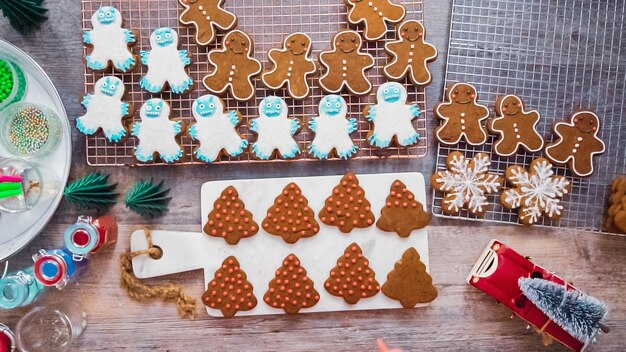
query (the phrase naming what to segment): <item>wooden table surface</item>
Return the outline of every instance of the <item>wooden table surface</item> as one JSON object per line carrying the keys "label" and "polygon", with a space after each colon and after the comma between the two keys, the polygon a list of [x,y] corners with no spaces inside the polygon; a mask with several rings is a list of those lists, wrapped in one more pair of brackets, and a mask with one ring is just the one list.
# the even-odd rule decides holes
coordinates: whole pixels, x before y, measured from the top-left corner
{"label": "wooden table surface", "polygon": [[[89,269],[80,282],[61,291],[50,290],[38,303],[45,304],[58,300],[76,300],[84,306],[88,314],[88,327],[72,348],[77,351],[123,350],[202,351],[375,351],[375,338],[383,337],[388,345],[410,351],[433,350],[501,350],[518,351],[543,350],[540,337],[520,319],[509,320],[509,311],[481,292],[467,285],[464,281],[473,264],[490,239],[497,238],[523,254],[533,256],[535,262],[574,282],[579,288],[605,301],[612,308],[605,322],[611,329],[610,333],[599,337],[599,342],[591,346],[590,351],[613,351],[626,349],[626,237],[590,233],[564,229],[524,228],[435,219],[429,229],[431,272],[440,296],[429,306],[422,309],[268,316],[239,318],[228,320],[209,318],[200,305],[196,321],[178,319],[174,305],[155,301],[142,303],[130,299],[119,285],[119,255],[129,248],[129,234],[146,224],[154,228],[199,231],[200,185],[209,180],[243,178],[340,174],[350,170],[358,173],[420,171],[429,176],[434,168],[434,146],[431,142],[429,157],[413,160],[394,160],[298,163],[274,165],[235,165],[142,168],[109,168],[100,170],[112,174],[112,179],[120,183],[119,189],[124,190],[137,179],[155,177],[164,179],[174,195],[168,215],[149,223],[119,204],[112,209],[121,223],[119,240],[115,248],[108,248],[93,258]],[[76,0],[45,1],[50,17],[40,31],[25,37],[16,33],[4,19],[0,19],[0,35],[26,51],[45,69],[60,92],[71,120],[83,112],[79,103],[83,91],[80,1]],[[447,44],[450,8],[450,2],[427,0],[425,8],[428,39],[439,49],[439,58],[432,66],[435,81],[428,87],[429,111],[441,93]],[[11,260],[11,268],[28,265],[31,254],[40,248],[62,246],[62,234],[67,225],[75,221],[80,212],[63,202],[51,222],[39,237]],[[147,281],[151,283],[179,283],[189,294],[199,297],[204,290],[202,272],[196,271]],[[73,130],[74,150],[71,180],[96,170],[85,165],[84,138]],[[28,308],[0,312],[0,321],[14,327],[19,318]],[[562,346],[554,344],[544,350],[562,351]],[[429,112],[429,124],[435,124]]]}

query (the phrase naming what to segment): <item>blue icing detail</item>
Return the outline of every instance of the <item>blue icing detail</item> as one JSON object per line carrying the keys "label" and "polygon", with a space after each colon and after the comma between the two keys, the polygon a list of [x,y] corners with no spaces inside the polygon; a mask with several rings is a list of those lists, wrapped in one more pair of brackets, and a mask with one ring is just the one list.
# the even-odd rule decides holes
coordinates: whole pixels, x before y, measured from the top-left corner
{"label": "blue icing detail", "polygon": [[338,156],[342,159],[347,159],[356,153],[358,148],[357,146],[352,146],[351,148],[345,151],[338,152]]}
{"label": "blue icing detail", "polygon": [[164,47],[173,44],[175,39],[177,35],[174,31],[174,30],[168,27],[163,27],[165,28],[160,28],[156,29],[153,35],[154,35],[157,45]]}
{"label": "blue icing detail", "polygon": [[125,29],[124,32],[124,38],[125,42],[130,43],[132,43],[136,41],[136,40],[135,36],[133,32],[127,29]]}
{"label": "blue icing detail", "polygon": [[292,150],[284,154],[282,152],[281,155],[285,158],[292,158],[296,156],[296,155],[300,153],[300,151],[299,147],[295,146]]}
{"label": "blue icing detail", "polygon": [[265,154],[260,152],[258,148],[257,143],[254,143],[252,146],[252,150],[253,152],[259,159],[266,160],[270,158],[271,154]]}
{"label": "blue icing detail", "polygon": [[369,122],[374,121],[376,117],[376,106],[374,105],[370,105],[368,111],[368,113],[366,117]]}
{"label": "blue icing detail", "polygon": [[299,130],[300,126],[299,121],[296,119],[292,119],[291,121],[290,119],[290,124],[291,128],[290,131],[292,136]]}
{"label": "blue icing detail", "polygon": [[230,120],[234,127],[235,126],[239,123],[239,117],[236,112],[232,111],[231,111],[229,112],[228,112],[227,116]]}
{"label": "blue icing detail", "polygon": [[197,136],[198,134],[196,125],[194,123],[189,129],[189,134],[193,139],[197,139]]}
{"label": "blue icing detail", "polygon": [[405,138],[404,140],[400,141],[400,144],[404,146],[410,145],[416,143],[419,138],[420,138],[420,134],[418,133],[416,133],[410,137]]}
{"label": "blue icing detail", "polygon": [[262,113],[266,116],[271,118],[280,116],[283,108],[283,102],[281,98],[274,96],[268,96],[262,100],[261,105]]}
{"label": "blue icing detail", "polygon": [[126,72],[133,66],[134,66],[136,62],[134,57],[131,57],[123,61],[115,63],[115,67],[120,70],[124,72]]}
{"label": "blue icing detail", "polygon": [[152,93],[157,93],[161,91],[163,87],[150,84],[146,78],[144,77],[143,77],[140,82],[140,87]]}
{"label": "blue icing detail", "polygon": [[168,163],[176,161],[181,158],[183,154],[182,150],[179,149],[177,152],[171,155],[165,155],[161,154],[160,157],[162,160]]}
{"label": "blue icing detail", "polygon": [[81,102],[82,105],[86,108],[88,108],[89,104],[93,98],[93,95],[89,94],[86,94]]}
{"label": "blue icing detail", "polygon": [[185,65],[189,65],[191,63],[191,59],[188,57],[187,50],[178,50],[179,56],[181,60]]}
{"label": "blue icing detail", "polygon": [[343,99],[338,95],[326,95],[320,103],[320,114],[325,114],[329,116],[336,116],[341,112],[343,103]]}
{"label": "blue icing detail", "polygon": [[150,55],[150,51],[141,50],[140,52],[140,56],[142,64],[147,65],[148,63],[148,59]]}
{"label": "blue icing detail", "polygon": [[195,112],[202,117],[208,117],[212,116],[215,112],[217,108],[215,104],[215,98],[211,94],[206,96],[202,96],[197,99],[195,105]]}
{"label": "blue icing detail", "polygon": [[177,84],[172,84],[170,83],[171,92],[179,94],[184,92],[193,84],[193,80],[189,77],[182,82],[183,83]]}
{"label": "blue icing detail", "polygon": [[120,82],[116,79],[112,77],[105,77],[103,82],[101,83],[100,88],[100,92],[105,95],[110,97],[114,96],[116,91],[119,89],[119,84],[122,82]]}
{"label": "blue icing detail", "polygon": [[106,62],[100,62],[92,59],[91,55],[87,55],[86,58],[86,65],[90,68],[96,70],[100,70],[105,68],[106,64]]}
{"label": "blue icing detail", "polygon": [[110,6],[102,6],[104,7],[100,7],[97,11],[97,19],[100,24],[106,25],[110,24],[114,22],[116,18],[116,14],[117,10],[114,7]]}
{"label": "blue icing detail", "polygon": [[147,162],[153,160],[153,154],[144,154],[138,150],[140,149],[136,147],[135,150],[135,157],[141,162]]}
{"label": "blue icing detail", "polygon": [[84,33],[83,34],[83,42],[86,44],[92,44],[91,33],[92,32],[86,32]]}
{"label": "blue icing detail", "polygon": [[402,96],[402,87],[397,84],[391,83],[389,83],[382,87],[381,88],[383,89],[382,94],[383,99],[388,103],[395,103],[399,101]]}
{"label": "blue icing detail", "polygon": [[182,131],[181,121],[175,121],[173,127],[175,133],[178,134]]}
{"label": "blue icing detail", "polygon": [[256,120],[252,120],[250,124],[250,130],[254,132],[258,132],[258,125]]}
{"label": "blue icing detail", "polygon": [[388,147],[391,141],[392,140],[383,140],[379,139],[376,133],[373,133],[368,139],[371,145],[381,148],[383,148]]}
{"label": "blue icing detail", "polygon": [[311,154],[315,157],[321,159],[327,159],[329,155],[327,154],[329,153],[324,153],[320,152],[314,144],[311,144],[308,149],[309,149],[310,154]]}
{"label": "blue icing detail", "polygon": [[108,140],[111,142],[119,142],[126,134],[126,130],[122,129],[120,131],[107,135]]}
{"label": "blue icing detail", "polygon": [[131,130],[131,135],[134,136],[138,136],[138,135],[140,131],[141,123],[134,123]]}
{"label": "blue icing detail", "polygon": [[145,103],[146,105],[145,115],[149,118],[156,118],[160,116],[163,108],[163,101],[159,99],[150,99]]}
{"label": "blue icing detail", "polygon": [[96,131],[96,129],[90,128],[88,128],[83,124],[81,119],[79,117],[76,121],[76,125],[78,130],[82,133],[87,135],[91,135],[95,133]]}
{"label": "blue icing detail", "polygon": [[128,115],[129,113],[129,104],[127,103],[121,103],[121,111],[122,115]]}
{"label": "blue icing detail", "polygon": [[356,118],[351,118],[349,119],[348,120],[348,133],[351,133],[357,130],[357,122]]}
{"label": "blue icing detail", "polygon": [[201,153],[197,150],[195,152],[196,157],[201,160],[207,163],[211,163],[215,161],[214,159],[211,159],[207,156]]}
{"label": "blue icing detail", "polygon": [[419,107],[415,104],[412,104],[409,109],[413,116],[414,117],[418,117],[421,113],[421,111]]}
{"label": "blue icing detail", "polygon": [[314,117],[309,120],[308,125],[309,129],[314,132],[317,132],[317,118],[319,117]]}

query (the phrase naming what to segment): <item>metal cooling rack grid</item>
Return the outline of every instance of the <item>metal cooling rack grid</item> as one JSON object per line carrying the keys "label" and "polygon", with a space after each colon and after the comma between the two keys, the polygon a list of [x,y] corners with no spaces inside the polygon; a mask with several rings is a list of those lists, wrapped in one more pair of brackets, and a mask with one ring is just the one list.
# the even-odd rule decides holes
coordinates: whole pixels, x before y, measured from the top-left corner
{"label": "metal cooling rack grid", "polygon": [[[192,121],[191,106],[193,99],[208,92],[202,84],[203,77],[210,72],[206,53],[221,42],[223,34],[218,35],[216,43],[205,47],[198,46],[193,39],[195,31],[192,27],[182,27],[177,19],[182,8],[176,0],[82,0],[82,23],[84,31],[91,29],[90,16],[102,5],[113,5],[121,11],[125,26],[134,30],[138,35],[138,42],[132,51],[149,50],[149,36],[154,29],[165,25],[178,30],[181,47],[192,54],[192,63],[187,69],[194,81],[194,91],[182,96],[165,92],[155,96],[140,89],[139,82],[147,68],[139,64],[131,74],[120,74],[113,71],[98,73],[85,69],[85,92],[92,92],[94,83],[100,76],[112,74],[121,78],[126,84],[128,100],[134,103],[136,110],[134,119],[139,120],[138,111],[142,103],[150,98],[159,96],[169,102],[172,108],[172,117],[181,118],[186,122]],[[267,51],[282,44],[284,36],[297,31],[308,33],[312,37],[313,49],[312,58],[316,61],[320,52],[329,48],[331,38],[340,29],[348,28],[345,5],[342,1],[330,0],[228,0],[224,7],[238,16],[238,27],[250,35],[254,42],[255,56],[268,69]],[[390,148],[383,150],[370,147],[365,140],[370,126],[361,113],[366,104],[375,102],[376,88],[386,81],[382,69],[386,62],[384,43],[395,38],[395,33],[390,29],[384,40],[364,43],[364,49],[375,57],[375,66],[367,74],[374,85],[374,89],[370,96],[360,97],[342,94],[348,103],[349,116],[358,118],[358,130],[351,136],[359,149],[356,159],[370,159],[382,157],[403,158],[424,156],[427,152],[427,137],[425,111],[413,124],[422,137],[417,145],[406,148]],[[256,117],[261,98],[272,94],[285,98],[289,106],[290,116],[298,118],[303,126],[307,126],[309,117],[316,115],[318,104],[323,94],[317,82],[319,75],[311,80],[312,95],[301,102],[288,97],[284,90],[272,91],[264,87],[260,79],[256,79],[257,97],[247,102],[238,102],[228,95],[223,98],[228,109],[238,109],[244,118],[239,132],[252,142],[256,138],[247,128],[249,120]],[[122,143],[114,144],[108,143],[102,135],[86,137],[86,156],[88,164],[94,166],[119,166],[136,164],[133,154],[136,139],[132,136]],[[180,162],[173,164],[205,164],[193,157],[192,152],[197,145],[186,135],[179,139],[185,153]],[[403,4],[407,11],[406,19],[423,20],[423,1],[404,0]],[[407,84],[409,95],[408,101],[417,103],[424,112],[426,104],[424,90]],[[302,151],[306,151],[314,135],[304,127],[296,136]],[[259,161],[247,152],[237,157],[223,159],[216,163],[249,162]],[[303,152],[296,160],[315,160]]]}
{"label": "metal cooling rack grid", "polygon": [[[456,0],[453,5],[446,78],[447,83],[463,81],[475,84],[478,90],[480,102],[493,108],[496,98],[505,94],[516,94],[523,98],[527,108],[538,110],[543,118],[537,128],[548,143],[552,138],[552,127],[555,122],[564,121],[576,110],[585,108],[595,110],[602,119],[601,137],[606,144],[606,152],[595,160],[596,170],[590,178],[573,177],[565,167],[555,167],[556,174],[567,176],[573,183],[571,193],[564,197],[564,216],[557,223],[544,218],[539,225],[575,228],[601,232],[612,179],[616,176],[626,174],[626,79],[626,37],[624,33],[625,5],[621,0]],[[492,135],[484,146],[473,147],[463,143],[453,147],[438,145],[437,169],[445,169],[446,156],[455,149],[470,157],[476,152],[484,151],[490,154],[492,159],[491,171],[503,175],[507,167],[514,164],[528,166],[533,159],[543,154],[522,152],[510,158],[499,157],[490,151],[495,139]],[[489,195],[490,208],[483,220],[502,223],[518,223],[517,210],[509,210],[501,206],[498,195]],[[443,193],[433,192],[433,212],[439,216],[477,220],[465,211],[456,216],[443,215],[441,205]]]}

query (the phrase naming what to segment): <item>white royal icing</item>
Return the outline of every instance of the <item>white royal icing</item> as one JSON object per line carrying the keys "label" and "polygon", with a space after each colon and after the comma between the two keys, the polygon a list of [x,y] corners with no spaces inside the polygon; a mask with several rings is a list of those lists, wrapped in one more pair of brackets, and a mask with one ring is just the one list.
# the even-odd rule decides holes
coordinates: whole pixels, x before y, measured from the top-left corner
{"label": "white royal icing", "polygon": [[157,98],[147,100],[142,106],[140,112],[141,122],[134,124],[131,132],[133,136],[137,137],[138,141],[135,151],[135,155],[138,160],[142,162],[147,162],[153,160],[153,153],[159,153],[161,159],[166,162],[173,162],[179,159],[182,155],[182,151],[180,145],[176,142],[176,137],[181,131],[181,121],[173,121],[169,120],[170,110],[168,103],[161,99]]}
{"label": "white royal icing", "polygon": [[[529,111],[525,111],[523,102],[517,96],[511,95],[507,95],[500,100],[499,109],[502,112],[504,102],[510,97],[516,98],[520,104],[520,113],[524,115],[535,113],[539,117],[532,126],[533,133],[541,138],[541,144],[538,148],[532,149],[525,143],[521,141],[517,141],[516,146],[511,153],[503,153],[501,150],[501,145],[505,140],[505,135],[503,130],[492,127],[493,132],[499,135],[498,139],[493,146],[494,150],[498,155],[505,156],[510,156],[516,153],[519,147],[522,146],[527,150],[531,152],[536,152],[543,149],[544,143],[536,128],[539,122],[540,118],[539,112],[535,110]],[[493,120],[491,126],[495,126],[495,122],[501,120],[515,117],[507,117],[503,112],[500,116],[496,116]],[[516,139],[521,139],[521,137],[517,123],[513,124]]]}
{"label": "white royal icing", "polygon": [[89,94],[84,97],[82,103],[85,107],[87,111],[83,116],[77,118],[76,124],[79,131],[85,134],[90,135],[94,134],[100,128],[110,142],[119,142],[126,134],[126,130],[122,123],[122,118],[129,114],[129,105],[121,100],[124,94],[125,90],[124,84],[119,78],[111,76],[105,76],[97,81],[94,87],[94,94]]}
{"label": "white royal icing", "polygon": [[[251,121],[251,130],[259,135],[257,140],[252,146],[253,153],[260,159],[269,159],[273,152],[277,150],[283,158],[292,158],[300,152],[299,146],[293,137],[300,127],[297,119],[288,119],[288,106],[283,99],[274,96],[270,96],[263,99],[259,106],[259,111],[260,117]],[[278,116],[268,116],[266,113],[268,108],[275,111],[279,111]]]}
{"label": "white royal icing", "polygon": [[91,18],[93,30],[83,33],[83,42],[92,46],[93,48],[92,52],[86,56],[87,67],[97,70],[105,69],[109,61],[112,62],[115,68],[123,72],[127,72],[133,69],[136,62],[135,58],[130,51],[128,45],[135,42],[135,38],[133,32],[122,27],[122,18],[120,13],[116,8],[109,6],[104,6],[95,11]]}
{"label": "white royal icing", "polygon": [[343,159],[347,159],[356,153],[357,149],[349,135],[356,130],[356,119],[346,119],[347,111],[347,105],[344,99],[338,95],[326,95],[320,102],[318,111],[319,116],[313,117],[309,122],[309,128],[316,134],[309,147],[309,153],[318,158],[323,159],[328,158],[330,153],[335,149],[338,156]]}
{"label": "white royal icing", "polygon": [[142,78],[140,83],[141,87],[152,93],[157,93],[161,91],[166,83],[168,83],[172,92],[177,93],[183,93],[194,83],[185,70],[185,67],[191,63],[186,50],[178,50],[178,35],[175,30],[167,27],[156,29],[150,36],[151,51],[141,51],[141,55],[142,63],[148,67],[146,75]]}
{"label": "white royal icing", "polygon": [[221,100],[215,96],[208,94],[200,97],[195,100],[192,106],[192,112],[196,123],[190,127],[189,133],[192,138],[199,141],[200,145],[195,151],[196,156],[200,159],[209,163],[215,161],[223,149],[231,156],[236,156],[242,153],[248,145],[248,141],[242,138],[236,131],[236,127],[239,123],[239,115],[234,111],[224,112],[224,108]]}
{"label": "white royal icing", "polygon": [[[420,136],[416,131],[411,121],[420,115],[420,111],[416,104],[408,105],[406,103],[408,93],[402,84],[394,82],[387,82],[379,87],[377,94],[377,104],[370,106],[367,117],[374,125],[373,132],[368,140],[369,143],[377,147],[384,148],[389,146],[394,136],[395,136],[399,145],[404,146],[415,144]],[[385,97],[396,96],[400,95],[397,101],[393,102],[388,102]]]}

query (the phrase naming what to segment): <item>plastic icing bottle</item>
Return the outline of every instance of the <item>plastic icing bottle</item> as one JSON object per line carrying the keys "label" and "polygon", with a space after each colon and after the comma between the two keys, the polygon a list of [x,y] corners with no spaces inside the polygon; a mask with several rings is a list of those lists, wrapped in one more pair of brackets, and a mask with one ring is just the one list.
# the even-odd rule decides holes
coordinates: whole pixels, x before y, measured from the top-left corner
{"label": "plastic icing bottle", "polygon": [[34,301],[44,289],[44,286],[39,283],[35,278],[34,273],[34,269],[32,266],[25,269],[9,274],[0,280],[0,308],[5,309],[9,309],[28,305]]}

